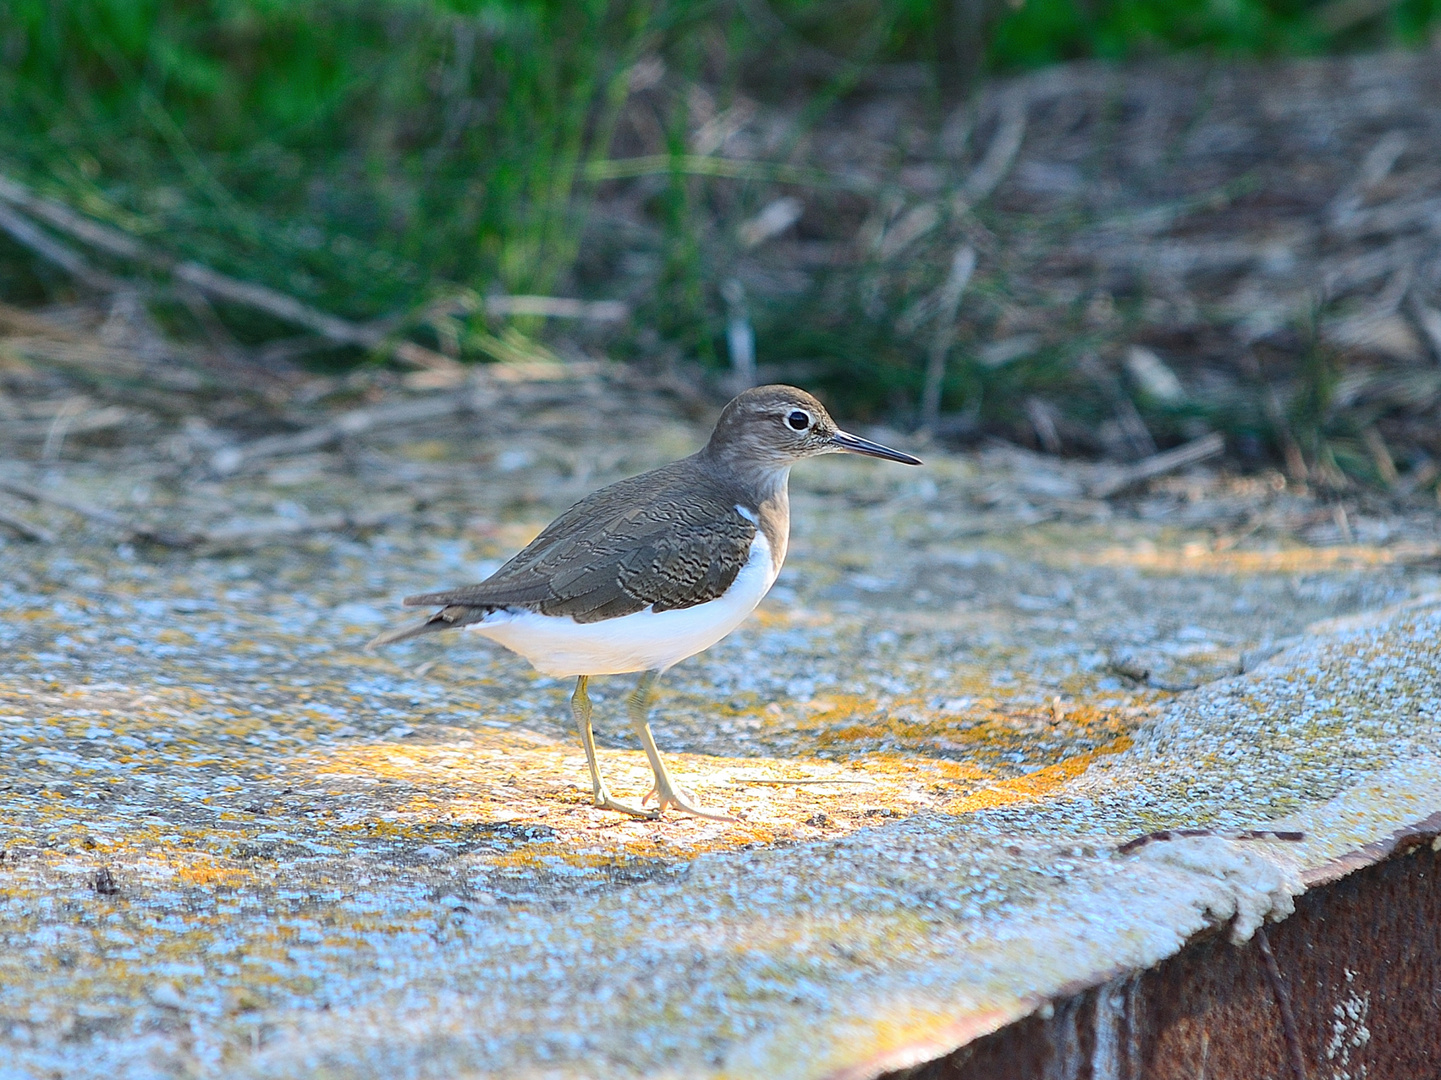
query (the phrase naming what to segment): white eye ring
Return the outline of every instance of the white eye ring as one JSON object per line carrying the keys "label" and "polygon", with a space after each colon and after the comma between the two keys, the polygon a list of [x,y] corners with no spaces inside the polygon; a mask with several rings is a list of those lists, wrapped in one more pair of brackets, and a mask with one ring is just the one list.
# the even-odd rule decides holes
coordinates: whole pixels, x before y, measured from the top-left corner
{"label": "white eye ring", "polygon": [[785,418],[786,424],[792,429],[798,432],[808,430],[814,422],[810,414],[800,409],[796,409],[789,412]]}

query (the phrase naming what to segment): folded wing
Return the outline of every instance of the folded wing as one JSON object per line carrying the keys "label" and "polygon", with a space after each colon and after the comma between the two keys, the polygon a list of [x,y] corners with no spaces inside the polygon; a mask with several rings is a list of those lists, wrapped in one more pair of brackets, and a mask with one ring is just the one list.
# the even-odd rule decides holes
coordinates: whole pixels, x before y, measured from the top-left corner
{"label": "folded wing", "polygon": [[380,635],[374,645],[480,621],[488,614],[501,608],[519,608],[587,623],[622,616],[650,608],[660,611],[690,607],[721,597],[749,558],[757,526],[739,512],[725,491],[696,490],[694,483],[657,484],[674,466],[603,489],[572,507],[486,581],[465,587],[407,597],[408,606],[443,605],[433,616]]}

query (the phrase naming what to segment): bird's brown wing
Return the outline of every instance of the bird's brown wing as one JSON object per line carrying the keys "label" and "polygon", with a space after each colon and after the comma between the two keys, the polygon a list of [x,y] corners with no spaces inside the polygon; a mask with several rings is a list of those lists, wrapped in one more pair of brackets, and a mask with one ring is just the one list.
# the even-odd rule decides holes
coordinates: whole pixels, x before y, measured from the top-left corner
{"label": "bird's brown wing", "polygon": [[[757,526],[739,513],[730,491],[677,468],[678,463],[597,491],[567,511],[486,581],[471,586],[405,598],[407,606],[439,604],[448,608],[491,609],[514,606],[588,623],[652,608],[658,611],[689,607],[718,598],[728,588],[749,557]],[[458,610],[445,620],[455,626],[474,620]]]}

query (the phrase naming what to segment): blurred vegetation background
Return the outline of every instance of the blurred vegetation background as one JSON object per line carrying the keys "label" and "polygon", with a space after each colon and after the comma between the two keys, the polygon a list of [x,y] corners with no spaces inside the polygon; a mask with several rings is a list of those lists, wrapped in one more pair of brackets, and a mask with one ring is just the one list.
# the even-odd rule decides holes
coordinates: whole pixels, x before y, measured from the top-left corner
{"label": "blurred vegetation background", "polygon": [[[918,125],[974,152],[941,187],[971,181],[1003,116],[981,109],[988,84],[1063,61],[1142,61],[1179,54],[1243,60],[1425,46],[1441,12],[1438,0],[457,0],[0,0],[0,174],[167,253],[285,293],[327,312],[403,334],[467,363],[590,354],[640,364],[728,369],[750,334],[762,373],[811,383],[841,400],[843,409],[907,427],[921,421],[927,366],[942,374],[929,422],[956,438],[1007,431],[1048,451],[1144,453],[1218,427],[1253,461],[1297,454],[1315,467],[1338,374],[1328,357],[1302,348],[1285,400],[1237,405],[1236,394],[1177,406],[1164,370],[1110,358],[1092,335],[1085,351],[1037,348],[1019,364],[985,348],[1010,339],[963,304],[959,329],[930,330],[957,243],[982,226],[1005,242],[1004,224],[951,199],[922,249],[886,264],[881,240],[848,259],[794,244],[798,281],[777,265],[747,278],[737,267],[763,240],[802,218],[790,191],[808,199],[800,230],[822,240],[829,222],[854,232],[903,216],[906,156],[847,165],[816,140],[875,97],[899,96]],[[0,236],[0,300],[37,307],[75,295],[71,277],[7,236]],[[619,323],[562,322],[486,310],[484,297],[521,294],[626,302],[630,317]],[[1374,480],[1383,473],[1370,414],[1336,430],[1329,475]],[[246,347],[295,336],[295,327],[243,305],[215,304],[226,331]],[[330,370],[382,361],[361,349],[316,342],[304,362]],[[157,290],[150,309],[177,336],[199,334],[193,309]],[[787,119],[738,150],[725,142],[759,109]],[[982,252],[967,298],[1006,288]],[[1095,297],[1078,297],[1078,326],[1094,324]],[[157,272],[111,259],[108,267],[139,278]],[[1113,370],[1129,370],[1120,414]],[[1098,426],[1119,421],[1121,436],[1099,439]],[[1034,216],[1009,227],[1041,228]]]}

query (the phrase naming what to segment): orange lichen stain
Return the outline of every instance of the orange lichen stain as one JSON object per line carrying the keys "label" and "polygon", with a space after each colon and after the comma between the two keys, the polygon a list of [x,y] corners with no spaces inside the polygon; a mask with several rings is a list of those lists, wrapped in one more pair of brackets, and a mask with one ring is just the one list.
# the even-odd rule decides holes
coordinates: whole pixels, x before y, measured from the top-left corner
{"label": "orange lichen stain", "polygon": [[252,875],[244,869],[223,865],[208,855],[192,852],[173,852],[168,859],[173,863],[177,881],[183,884],[200,887],[237,885],[250,879]]}
{"label": "orange lichen stain", "polygon": [[621,845],[621,850],[601,853],[590,851],[577,851],[555,843],[533,844],[518,848],[486,860],[487,865],[501,869],[527,869],[542,872],[548,868],[557,865],[589,869],[599,869],[612,866],[622,866],[633,862],[635,856],[648,856],[653,859],[660,854],[655,844],[630,842]]}
{"label": "orange lichen stain", "polygon": [[873,714],[877,708],[875,699],[867,696],[837,692],[817,695],[807,706],[812,715],[803,719],[787,718],[787,725],[801,731],[823,727],[838,720],[848,719],[858,715]]}
{"label": "orange lichen stain", "polygon": [[1132,726],[1119,710],[1075,702],[1020,706],[1004,705],[988,699],[976,702],[965,714],[936,716],[927,710],[900,708],[901,716],[889,710],[864,722],[820,729],[814,737],[821,746],[851,745],[878,742],[913,753],[957,753],[976,757],[1015,747],[1021,740],[1031,740],[1036,736],[1049,736],[1052,740],[1093,743],[1097,738],[1110,738]]}
{"label": "orange lichen stain", "polygon": [[[485,864],[500,869],[531,869],[540,872],[558,865],[588,869],[629,866],[658,860],[664,861],[732,851],[742,847],[771,844],[777,839],[776,831],[767,823],[751,821],[729,822],[720,827],[676,816],[657,822],[614,817],[610,812],[597,810],[603,826],[597,829],[590,814],[579,818],[587,827],[564,829],[551,822],[559,834],[558,841],[527,844],[484,857]],[[735,809],[722,803],[720,809]]]}
{"label": "orange lichen stain", "polygon": [[850,764],[856,772],[880,784],[888,780],[910,780],[921,782],[949,781],[958,783],[987,781],[996,778],[998,774],[994,769],[969,761],[896,753],[872,754]]}
{"label": "orange lichen stain", "polygon": [[431,820],[443,817],[451,817],[454,799],[441,800],[424,796],[415,796],[405,801],[399,808],[398,813],[411,820]]}
{"label": "orange lichen stain", "polygon": [[[933,1013],[909,1008],[906,1015],[869,1015],[864,1023],[837,1038],[824,1057],[817,1057],[814,1046],[805,1046],[800,1050],[808,1061],[835,1063],[826,1073],[853,1075],[857,1061],[864,1063],[868,1072],[878,1074],[886,1070],[886,1063],[899,1053],[906,1060],[941,1058],[956,1048],[997,1030],[1030,1009],[990,1009],[961,1012],[950,1010]],[[722,1072],[717,1074],[717,1080],[737,1080],[745,1074]],[[804,1040],[807,1034],[803,1029],[799,1037]]]}
{"label": "orange lichen stain", "polygon": [[1023,776],[1005,780],[954,801],[944,807],[947,813],[958,814],[1040,800],[1055,794],[1068,783],[1081,775],[1099,758],[1128,750],[1134,743],[1128,735],[1121,735],[1105,745],[1094,750],[1081,753]]}
{"label": "orange lichen stain", "polygon": [[1164,548],[1149,542],[1128,548],[1108,547],[1095,552],[1072,556],[1072,562],[1090,566],[1126,566],[1152,572],[1176,574],[1195,573],[1242,575],[1350,570],[1434,558],[1441,553],[1441,545],[1412,543],[1381,547],[1365,545],[1342,545],[1327,547],[1297,547],[1255,550],[1226,549],[1199,542],[1189,542],[1175,548]]}

